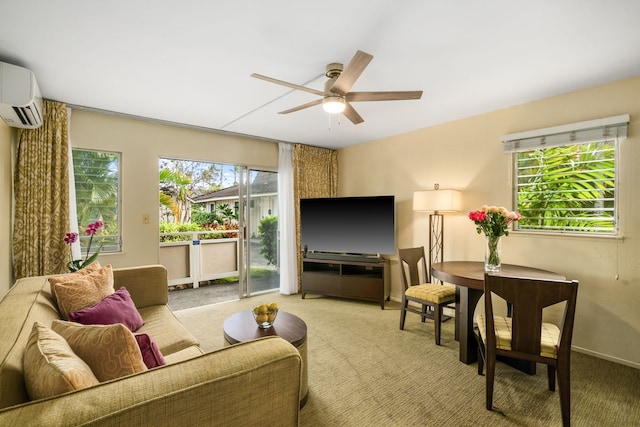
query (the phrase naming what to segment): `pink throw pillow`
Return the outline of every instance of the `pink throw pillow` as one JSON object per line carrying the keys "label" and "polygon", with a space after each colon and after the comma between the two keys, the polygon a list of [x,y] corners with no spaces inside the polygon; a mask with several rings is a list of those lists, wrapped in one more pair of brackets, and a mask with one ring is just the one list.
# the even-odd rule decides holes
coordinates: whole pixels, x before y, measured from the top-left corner
{"label": "pink throw pillow", "polygon": [[144,324],[143,320],[125,287],[119,287],[121,288],[92,306],[78,311],[69,313],[69,320],[86,325],[108,325],[118,323],[124,324],[127,328],[133,332],[137,330]]}
{"label": "pink throw pillow", "polygon": [[134,335],[139,347],[142,354],[143,360],[148,369],[151,369],[157,367],[167,364],[162,354],[156,344],[151,338],[148,334],[138,333]]}

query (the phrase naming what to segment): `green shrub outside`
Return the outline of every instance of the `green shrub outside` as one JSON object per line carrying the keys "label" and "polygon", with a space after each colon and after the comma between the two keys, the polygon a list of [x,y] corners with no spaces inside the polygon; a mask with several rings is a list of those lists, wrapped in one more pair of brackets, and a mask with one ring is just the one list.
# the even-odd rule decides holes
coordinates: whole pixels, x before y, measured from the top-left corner
{"label": "green shrub outside", "polygon": [[[192,232],[196,231],[201,232],[205,232],[209,231],[209,233],[198,235],[198,239],[204,240],[219,239],[223,239],[226,237],[237,237],[235,236],[229,236],[225,233],[211,233],[212,230],[192,222],[186,222],[181,224],[177,224],[173,222],[168,222],[160,221],[160,233],[177,233]],[[185,242],[191,240],[191,234],[182,234],[184,235],[166,236],[160,235],[160,243],[171,242]]]}
{"label": "green shrub outside", "polygon": [[278,255],[277,246],[278,216],[267,216],[260,221],[258,228],[258,232],[262,243],[260,252],[265,258],[269,264],[277,266]]}
{"label": "green shrub outside", "polygon": [[193,211],[191,217],[192,222],[197,224],[203,227],[207,224],[222,223],[223,221],[221,217],[214,212],[207,212],[200,210],[196,211]]}

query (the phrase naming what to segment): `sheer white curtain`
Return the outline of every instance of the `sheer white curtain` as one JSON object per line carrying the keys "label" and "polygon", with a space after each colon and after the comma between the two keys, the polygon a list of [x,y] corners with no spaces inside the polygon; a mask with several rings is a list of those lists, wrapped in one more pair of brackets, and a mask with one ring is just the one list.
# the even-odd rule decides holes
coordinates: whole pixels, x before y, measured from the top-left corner
{"label": "sheer white curtain", "polygon": [[292,157],[292,145],[285,143],[279,143],[278,189],[279,215],[280,241],[279,255],[280,267],[280,293],[285,294],[295,294],[298,290],[297,267],[297,257],[295,220],[293,174]]}
{"label": "sheer white curtain", "polygon": [[[73,159],[71,137],[71,125],[70,127],[71,119],[72,109],[67,106],[67,112],[69,147],[68,152],[69,184],[68,182],[69,190],[69,232],[79,233],[77,217],[75,184]],[[71,244],[72,261],[81,258],[81,248],[79,239],[77,239],[75,243]]]}

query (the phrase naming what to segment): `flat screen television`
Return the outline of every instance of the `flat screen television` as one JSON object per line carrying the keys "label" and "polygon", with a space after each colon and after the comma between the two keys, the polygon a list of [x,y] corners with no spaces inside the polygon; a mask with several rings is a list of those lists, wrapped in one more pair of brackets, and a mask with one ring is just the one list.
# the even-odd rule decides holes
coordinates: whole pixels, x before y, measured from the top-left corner
{"label": "flat screen television", "polygon": [[301,245],[305,255],[309,253],[327,253],[353,255],[389,255],[395,253],[395,196],[367,196],[361,197],[311,198],[300,199]]}

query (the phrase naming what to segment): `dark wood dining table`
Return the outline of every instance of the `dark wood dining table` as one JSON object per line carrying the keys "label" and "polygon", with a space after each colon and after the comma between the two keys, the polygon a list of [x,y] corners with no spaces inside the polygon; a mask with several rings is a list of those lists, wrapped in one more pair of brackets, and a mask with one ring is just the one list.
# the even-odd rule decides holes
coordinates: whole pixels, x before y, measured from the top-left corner
{"label": "dark wood dining table", "polygon": [[[473,317],[476,306],[480,298],[484,293],[484,262],[466,261],[448,261],[431,264],[431,276],[446,283],[456,285],[455,334],[456,338],[459,342],[459,358],[461,362],[468,364],[477,361],[477,343],[473,331]],[[560,280],[566,280],[565,276],[546,270],[518,265],[502,264],[500,274],[526,278]]]}

